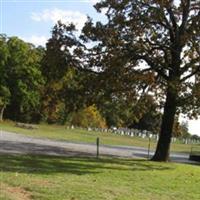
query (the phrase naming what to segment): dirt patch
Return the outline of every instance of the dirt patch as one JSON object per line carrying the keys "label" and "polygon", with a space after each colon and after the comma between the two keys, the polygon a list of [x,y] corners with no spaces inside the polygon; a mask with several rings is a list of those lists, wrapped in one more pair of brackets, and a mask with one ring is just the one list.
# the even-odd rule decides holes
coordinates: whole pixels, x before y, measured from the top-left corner
{"label": "dirt patch", "polygon": [[33,199],[30,197],[32,196],[30,192],[25,190],[24,188],[18,187],[13,187],[3,183],[0,183],[0,190],[3,195],[4,196],[5,196],[13,200],[29,200]]}

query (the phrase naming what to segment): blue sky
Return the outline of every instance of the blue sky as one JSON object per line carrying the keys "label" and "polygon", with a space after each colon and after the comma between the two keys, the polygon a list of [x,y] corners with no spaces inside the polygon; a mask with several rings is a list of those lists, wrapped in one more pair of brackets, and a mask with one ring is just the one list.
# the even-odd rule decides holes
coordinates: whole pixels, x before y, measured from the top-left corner
{"label": "blue sky", "polygon": [[[36,45],[45,45],[46,40],[51,36],[50,32],[52,28],[56,21],[61,20],[67,23],[70,22],[74,22],[80,29],[83,25],[86,20],[87,15],[91,16],[95,20],[103,20],[103,14],[97,14],[93,6],[97,0],[0,0],[0,32],[5,34],[9,36],[17,36],[28,42],[34,43]],[[200,135],[200,120],[189,121],[189,129],[192,134],[196,134]]]}
{"label": "blue sky", "polygon": [[95,0],[76,0],[72,1],[66,0],[30,0],[1,0],[1,32],[5,33],[9,36],[15,35],[27,41],[35,43],[37,45],[41,44],[44,45],[45,41],[50,37],[50,33],[51,29],[55,23],[59,20],[67,23],[73,21],[77,26],[80,30],[86,20],[87,15],[92,16],[96,20],[103,18],[103,15],[97,13],[93,7]]}

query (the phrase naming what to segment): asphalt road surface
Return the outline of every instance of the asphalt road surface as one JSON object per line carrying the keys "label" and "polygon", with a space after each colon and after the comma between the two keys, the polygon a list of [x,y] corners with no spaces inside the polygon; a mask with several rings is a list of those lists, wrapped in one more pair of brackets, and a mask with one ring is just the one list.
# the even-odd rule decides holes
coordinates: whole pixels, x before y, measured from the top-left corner
{"label": "asphalt road surface", "polygon": [[[95,144],[79,143],[64,141],[58,141],[47,139],[38,138],[30,137],[25,135],[13,133],[5,131],[0,131],[0,154],[32,154],[43,155],[70,156],[96,156],[97,149]],[[100,155],[103,156],[123,157],[132,158],[147,158],[148,152],[146,148],[131,146],[116,146],[100,145]],[[197,163],[189,160],[189,155],[181,153],[171,153],[170,157],[173,162],[190,163],[198,164]],[[153,154],[153,152],[150,152],[151,157]]]}

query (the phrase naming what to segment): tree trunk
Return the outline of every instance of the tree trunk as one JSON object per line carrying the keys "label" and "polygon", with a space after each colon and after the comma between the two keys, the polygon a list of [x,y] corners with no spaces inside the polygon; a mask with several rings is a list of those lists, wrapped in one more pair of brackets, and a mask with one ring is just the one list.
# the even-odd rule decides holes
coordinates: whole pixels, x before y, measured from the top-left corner
{"label": "tree trunk", "polygon": [[166,97],[166,100],[164,108],[164,112],[163,114],[161,127],[159,139],[157,145],[156,151],[154,155],[151,160],[156,161],[169,161],[170,146],[173,128],[174,121],[176,112],[177,102],[177,91],[175,88],[168,86]]}
{"label": "tree trunk", "polygon": [[2,106],[0,109],[0,122],[4,121],[3,120],[3,115],[5,107],[6,106]]}

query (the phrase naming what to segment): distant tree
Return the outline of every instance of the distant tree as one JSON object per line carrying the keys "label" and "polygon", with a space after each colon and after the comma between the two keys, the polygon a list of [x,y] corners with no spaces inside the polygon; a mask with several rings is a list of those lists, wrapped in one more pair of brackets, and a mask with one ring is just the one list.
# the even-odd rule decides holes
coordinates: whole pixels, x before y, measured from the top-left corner
{"label": "distant tree", "polygon": [[160,130],[160,129],[162,114],[159,108],[158,103],[154,100],[153,96],[149,95],[145,95],[140,101],[139,103],[135,105],[134,109],[135,111],[135,115],[137,112],[138,118],[132,125],[132,127],[142,130],[146,130],[150,131],[155,134],[159,134]]}
{"label": "distant tree", "polygon": [[0,85],[0,121],[3,121],[3,117],[4,111],[6,107],[9,103],[10,99],[10,92],[8,88],[4,86]]}
{"label": "distant tree", "polygon": [[9,118],[14,120],[27,121],[31,121],[39,115],[40,105],[40,90],[43,83],[43,78],[41,74],[41,70],[40,68],[42,55],[40,55],[39,51],[31,44],[25,42],[16,37],[12,37],[8,39],[7,43],[9,54],[5,67],[6,78],[5,81],[9,90],[11,95],[10,98],[10,102],[6,109],[6,113]]}
{"label": "distant tree", "polygon": [[127,126],[133,121],[135,116],[132,111],[134,106],[135,101],[133,101],[133,98],[127,95],[122,91],[118,91],[118,92],[113,91],[115,85],[114,82],[107,85],[106,80],[103,85],[98,83],[102,80],[99,80],[99,77],[95,78],[93,78],[90,84],[93,85],[92,92],[94,95],[90,95],[91,98],[93,96],[93,103],[95,103],[98,109],[106,120],[107,124],[110,128],[112,126],[119,127],[123,127]]}
{"label": "distant tree", "polygon": [[[58,22],[52,29],[52,34],[51,38],[47,42],[45,54],[43,58],[42,67],[42,73],[45,79],[45,85],[42,96],[42,100],[43,104],[42,108],[44,115],[48,123],[54,123],[58,122],[65,123],[71,115],[71,113],[76,112],[86,106],[86,100],[89,95],[92,100],[92,93],[88,91],[91,86],[91,81],[90,77],[93,77],[87,71],[83,71],[82,68],[78,67],[79,62],[75,59],[72,47],[74,46],[78,46],[79,42],[74,38],[76,37],[71,38],[65,35],[71,35],[71,33],[75,31],[75,26],[71,24],[72,25],[67,26],[60,23],[62,22]],[[88,105],[92,104],[91,100]]]}
{"label": "distant tree", "polygon": [[[108,126],[111,127],[124,127],[128,124],[127,120],[131,121],[130,120],[131,110],[131,104],[127,105],[127,102],[124,100],[120,99],[120,98],[115,96],[115,98],[112,98],[105,100],[103,97],[100,102],[98,100],[98,107],[100,111],[106,120]],[[123,107],[126,106],[126,108]]]}
{"label": "distant tree", "polygon": [[[114,96],[111,92],[111,97],[110,97],[106,99],[105,98],[101,96],[100,100],[97,105],[100,111],[105,118],[108,126],[123,127],[136,128],[136,129],[152,131],[153,133],[158,134],[159,132],[160,125],[161,121],[161,113],[158,105],[155,101],[152,96],[146,95],[144,95],[137,100],[136,100],[134,96],[130,96],[130,98],[126,93],[118,94],[117,96],[116,92]],[[104,89],[107,90],[107,88]]]}
{"label": "distant tree", "polygon": [[0,121],[4,120],[3,119],[3,115],[4,111],[10,100],[10,92],[8,86],[7,88],[6,75],[6,65],[9,54],[8,48],[7,45],[7,37],[4,35],[0,35]]}
{"label": "distant tree", "polygon": [[196,135],[192,135],[191,138],[192,139],[196,140],[200,140],[200,137],[199,136],[195,134]]}
{"label": "distant tree", "polygon": [[[45,78],[45,85],[42,96],[42,112],[48,123],[55,123],[60,121],[60,117],[63,118],[62,121],[65,121],[66,115],[65,97],[66,101],[70,101],[71,108],[73,108],[73,104],[74,102],[70,100],[73,99],[73,91],[71,94],[72,96],[69,98],[67,98],[67,95],[64,95],[64,90],[71,88],[70,86],[74,85],[74,76],[76,76],[76,71],[72,68],[72,64],[68,58],[69,58],[70,53],[67,48],[65,48],[63,40],[65,41],[64,37],[58,23],[52,30],[52,37],[48,41],[46,45],[46,49],[45,54],[43,58],[42,65],[42,73]],[[71,46],[70,41],[67,45]]]}

